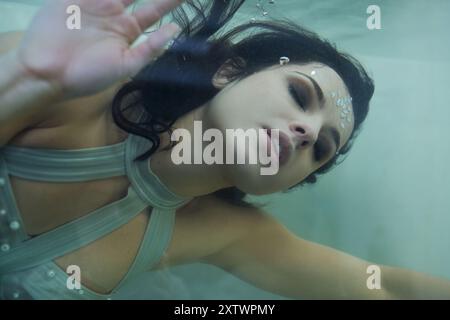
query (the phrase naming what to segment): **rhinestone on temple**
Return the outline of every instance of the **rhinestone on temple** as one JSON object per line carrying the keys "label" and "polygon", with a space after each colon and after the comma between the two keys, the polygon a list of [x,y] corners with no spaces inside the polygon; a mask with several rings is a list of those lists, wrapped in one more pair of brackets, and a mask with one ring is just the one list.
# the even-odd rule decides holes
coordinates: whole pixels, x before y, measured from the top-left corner
{"label": "rhinestone on temple", "polygon": [[[351,111],[352,97],[348,96],[344,96],[346,97],[341,96],[339,91],[333,91],[330,95],[336,106],[339,109],[340,113],[340,120],[341,118],[340,127],[345,130],[346,125],[346,121],[349,125],[350,124],[352,119],[351,116]],[[317,72],[316,70],[312,70],[310,74],[312,75],[310,76],[315,76]]]}
{"label": "rhinestone on temple", "polygon": [[346,126],[346,121],[349,125],[351,122],[351,109],[350,107],[352,102],[352,98],[348,96],[344,97],[340,97],[340,92],[333,92],[332,91],[331,96],[340,112],[340,117],[341,121],[340,125],[343,130]]}

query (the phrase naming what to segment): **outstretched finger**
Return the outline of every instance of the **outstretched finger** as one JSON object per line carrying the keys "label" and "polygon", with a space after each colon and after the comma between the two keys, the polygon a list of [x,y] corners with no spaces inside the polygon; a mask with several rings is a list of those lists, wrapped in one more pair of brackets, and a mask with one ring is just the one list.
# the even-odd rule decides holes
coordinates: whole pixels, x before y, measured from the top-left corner
{"label": "outstretched finger", "polygon": [[145,30],[162,18],[166,14],[172,10],[180,5],[184,0],[155,0],[151,2],[144,4],[140,7],[133,13],[141,29],[141,30]]}
{"label": "outstretched finger", "polygon": [[137,72],[163,52],[164,45],[174,38],[180,30],[179,26],[173,23],[171,23],[162,26],[159,30],[151,33],[147,40],[126,52],[124,57],[125,59],[124,63],[126,70],[127,76],[135,75]]}

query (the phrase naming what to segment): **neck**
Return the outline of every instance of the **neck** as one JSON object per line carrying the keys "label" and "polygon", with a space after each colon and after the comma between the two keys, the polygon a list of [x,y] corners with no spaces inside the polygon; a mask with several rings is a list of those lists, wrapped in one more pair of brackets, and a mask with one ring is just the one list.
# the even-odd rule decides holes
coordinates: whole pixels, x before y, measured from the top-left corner
{"label": "neck", "polygon": [[[150,163],[152,170],[171,191],[178,195],[186,197],[194,197],[208,194],[221,189],[233,186],[227,180],[223,169],[223,165],[191,164],[175,164],[171,158],[172,149],[158,151],[151,156]],[[205,109],[207,104],[188,113],[180,118],[174,123],[173,128],[185,129],[189,132],[191,137],[194,137],[194,121],[202,121]],[[163,137],[161,137],[161,146],[164,147],[170,143],[170,138],[168,133],[164,133]]]}

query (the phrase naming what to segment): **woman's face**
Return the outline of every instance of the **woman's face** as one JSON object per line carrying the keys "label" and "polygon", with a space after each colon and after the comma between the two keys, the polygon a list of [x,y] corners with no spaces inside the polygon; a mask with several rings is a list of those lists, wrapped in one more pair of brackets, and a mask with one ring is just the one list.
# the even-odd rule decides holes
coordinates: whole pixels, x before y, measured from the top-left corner
{"label": "woman's face", "polygon": [[[354,121],[351,102],[347,102],[348,108],[343,108],[338,98],[349,98],[348,92],[343,81],[331,67],[315,63],[302,65],[292,64],[271,67],[241,80],[229,83],[218,75],[213,80],[214,85],[222,89],[205,107],[203,115],[203,127],[218,128],[226,138],[226,129],[279,129],[282,159],[280,159],[278,172],[274,175],[261,175],[261,164],[232,164],[222,165],[224,175],[230,184],[249,194],[266,194],[284,190],[298,183],[329,161],[334,155],[348,140],[353,129]],[[246,150],[251,153],[258,150]]]}

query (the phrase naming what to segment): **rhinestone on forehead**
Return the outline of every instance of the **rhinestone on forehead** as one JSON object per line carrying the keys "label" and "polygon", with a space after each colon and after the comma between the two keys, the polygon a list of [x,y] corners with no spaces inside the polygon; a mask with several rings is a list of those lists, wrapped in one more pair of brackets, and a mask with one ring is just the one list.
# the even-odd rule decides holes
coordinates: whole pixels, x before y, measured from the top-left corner
{"label": "rhinestone on forehead", "polygon": [[279,62],[281,66],[286,65],[290,62],[290,59],[288,57],[284,56],[282,56],[281,58],[280,56]]}

